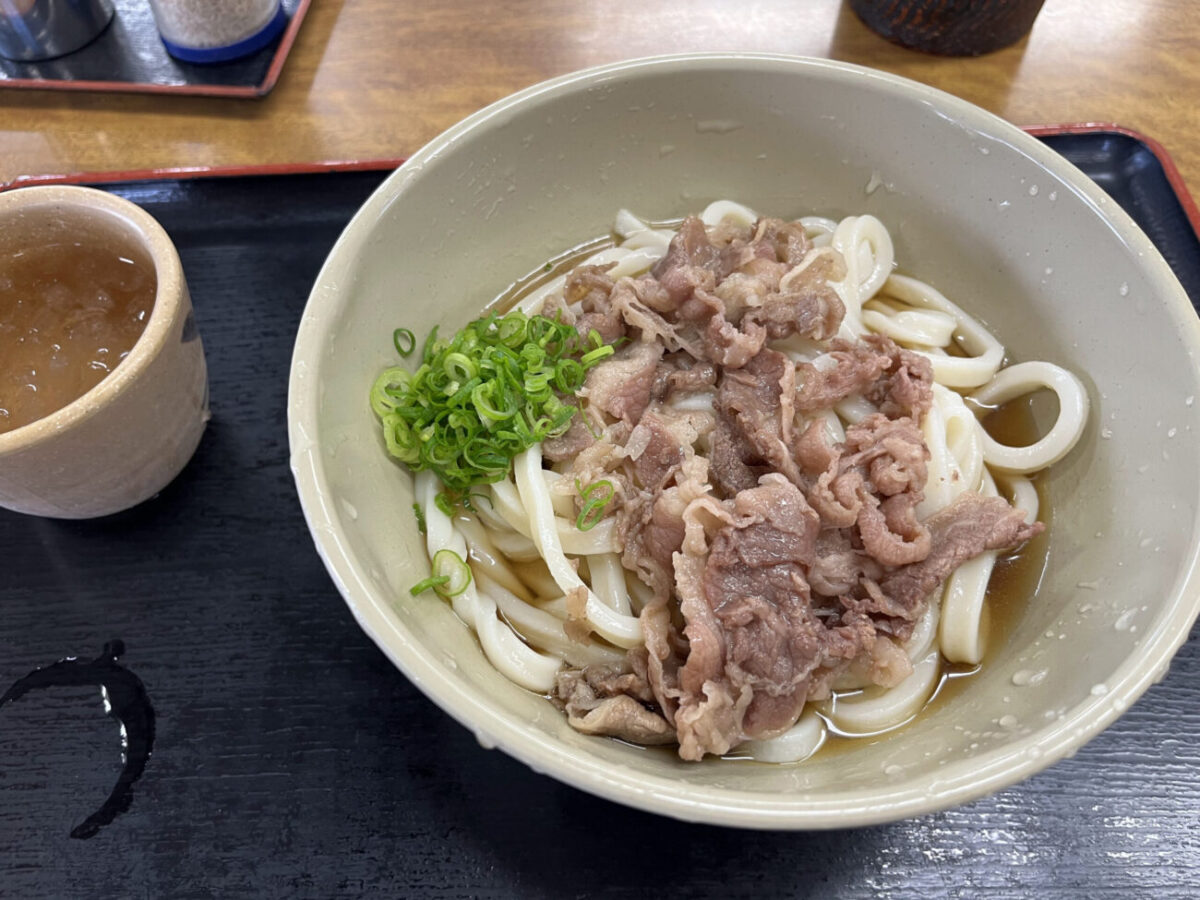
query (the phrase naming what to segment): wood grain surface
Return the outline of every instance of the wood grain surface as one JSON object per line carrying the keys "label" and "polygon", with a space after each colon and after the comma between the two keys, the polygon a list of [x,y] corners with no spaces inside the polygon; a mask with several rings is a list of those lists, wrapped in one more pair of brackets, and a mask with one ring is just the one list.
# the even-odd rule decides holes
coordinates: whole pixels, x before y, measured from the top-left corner
{"label": "wood grain surface", "polygon": [[[360,630],[321,565],[303,520],[289,471],[285,413],[286,376],[297,322],[316,271],[342,227],[383,174],[359,173],[153,182],[112,187],[159,218],[180,249],[210,367],[213,419],[193,461],[160,496],[126,513],[90,522],[58,522],[0,512],[0,688],[66,655],[93,659],[110,640],[125,641],[121,663],[140,678],[155,708],[158,736],[127,811],[89,840],[72,839],[69,832],[101,805],[122,767],[119,733],[95,687],[42,690],[0,708],[0,896],[16,898],[402,897],[423,898],[773,898],[1048,898],[1086,896],[1091,900],[1186,900],[1200,882],[1200,628],[1180,650],[1167,677],[1081,752],[1023,783],[955,810],[875,828],[823,833],[759,833],[677,823],[590,797],[481,746],[404,678]],[[1186,227],[1176,218],[1145,223],[1163,237]],[[1157,188],[1143,181],[1125,202],[1145,202]],[[1084,155],[1120,162],[1120,144]],[[1200,298],[1195,267],[1187,282]]]}
{"label": "wood grain surface", "polygon": [[1169,149],[1194,193],[1200,186],[1200,5],[1190,0],[1047,0],[1027,39],[980,58],[942,58],[903,49],[872,33],[841,0],[695,0],[686,4],[638,0],[507,0],[501,4],[456,0],[424,4],[391,0],[316,0],[275,90],[262,101],[58,93],[0,88],[0,183],[27,174],[190,166],[405,157],[465,115],[521,87],[586,66],[659,53],[724,50],[773,52],[834,58],[875,66],[955,93],[1021,125],[1090,121],[1117,122],[1155,137]]}

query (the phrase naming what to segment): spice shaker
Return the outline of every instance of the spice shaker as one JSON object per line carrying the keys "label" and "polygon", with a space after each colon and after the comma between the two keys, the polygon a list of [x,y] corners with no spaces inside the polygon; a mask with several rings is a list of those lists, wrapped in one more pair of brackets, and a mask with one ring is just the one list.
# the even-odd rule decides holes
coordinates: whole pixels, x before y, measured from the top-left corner
{"label": "spice shaker", "polygon": [[161,38],[168,52],[177,59],[195,63],[219,63],[239,58],[256,52],[276,38],[284,28],[288,18],[279,0],[150,0]]}
{"label": "spice shaker", "polygon": [[105,29],[113,17],[114,9],[111,0],[0,0],[0,56],[23,62],[38,61],[59,57],[75,51],[86,45]]}

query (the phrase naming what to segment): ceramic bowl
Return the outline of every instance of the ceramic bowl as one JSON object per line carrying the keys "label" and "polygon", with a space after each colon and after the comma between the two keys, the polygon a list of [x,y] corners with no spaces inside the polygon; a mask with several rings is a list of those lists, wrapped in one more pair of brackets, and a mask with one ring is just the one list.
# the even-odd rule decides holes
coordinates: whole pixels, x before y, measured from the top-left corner
{"label": "ceramic bowl", "polygon": [[114,194],[90,188],[66,185],[25,187],[0,194],[0,229],[22,230],[26,217],[47,216],[75,228],[83,241],[93,225],[116,230],[145,252],[156,269],[157,285],[154,304],[143,331],[126,356],[101,382],[72,402],[34,422],[0,434],[0,507],[34,515],[72,519],[97,517],[121,511],[149,499],[172,481],[193,455],[209,418],[206,361],[177,249],[161,225],[140,207]]}
{"label": "ceramic bowl", "polygon": [[[902,78],[831,61],[748,55],[697,55],[622,62],[541,83],[476,113],[421,149],[371,196],[337,242],[313,289],[297,338],[288,399],[292,463],[305,514],[328,571],[361,625],[414,684],[480,738],[565,783],[628,805],[688,820],[761,828],[829,828],[875,823],[947,808],[1016,782],[1071,754],[1162,678],[1197,614],[1197,502],[1200,486],[1199,329],[1195,313],[1167,265],[1131,219],[1080,172],[1021,130],[959,99]],[[428,571],[412,510],[411,480],[386,455],[366,396],[375,374],[394,359],[392,329],[455,329],[472,318],[507,285],[565,249],[605,232],[619,206],[658,220],[682,216],[718,198],[737,199],[765,213],[784,215],[872,213],[890,226],[902,269],[934,284],[988,324],[1016,359],[1050,359],[1082,376],[1093,413],[1083,439],[1045,482],[1053,538],[1040,589],[967,687],[897,732],[789,767],[710,759],[700,764],[574,733],[548,701],[514,686],[493,672],[468,629],[443,602],[410,598],[407,588]]]}

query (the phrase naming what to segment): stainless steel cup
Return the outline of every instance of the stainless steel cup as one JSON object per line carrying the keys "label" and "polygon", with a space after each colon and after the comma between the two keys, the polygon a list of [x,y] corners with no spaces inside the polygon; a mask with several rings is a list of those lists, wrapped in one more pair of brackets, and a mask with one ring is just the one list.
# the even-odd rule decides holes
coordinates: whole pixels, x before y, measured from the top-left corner
{"label": "stainless steel cup", "polygon": [[0,0],[0,56],[19,61],[28,62],[48,59],[71,53],[93,40],[111,21],[115,10],[110,0]]}

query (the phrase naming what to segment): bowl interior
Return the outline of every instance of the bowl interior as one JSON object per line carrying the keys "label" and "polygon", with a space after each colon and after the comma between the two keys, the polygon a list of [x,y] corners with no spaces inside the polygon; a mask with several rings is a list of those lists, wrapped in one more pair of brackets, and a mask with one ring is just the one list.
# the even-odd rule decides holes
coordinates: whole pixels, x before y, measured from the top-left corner
{"label": "bowl interior", "polygon": [[[298,338],[291,385],[293,467],[318,548],[359,620],[416,684],[487,743],[498,744],[540,770],[611,798],[685,818],[764,827],[825,827],[878,821],[946,806],[1016,780],[1065,754],[1118,715],[1164,668],[1196,614],[1197,378],[1195,315],[1165,264],[1129,219],[1079,173],[1031,138],[966,103],[900,79],[825,61],[729,56],[667,59],[614,66],[539,86],[477,114],[425,148],[383,185],[341,237],[315,287]],[[1015,359],[1049,359],[1075,371],[1088,386],[1093,409],[1085,438],[1045,482],[1053,537],[1041,585],[1003,645],[992,647],[982,670],[952,701],[936,705],[899,733],[859,741],[795,767],[724,761],[684,764],[669,754],[576,735],[549,703],[495,675],[468,630],[443,603],[409,597],[407,588],[428,571],[412,512],[411,479],[385,456],[366,397],[375,374],[393,360],[392,329],[457,329],[511,282],[563,250],[605,231],[620,206],[656,220],[685,215],[721,197],[776,215],[872,213],[891,228],[901,270],[935,285],[990,326]]]}

